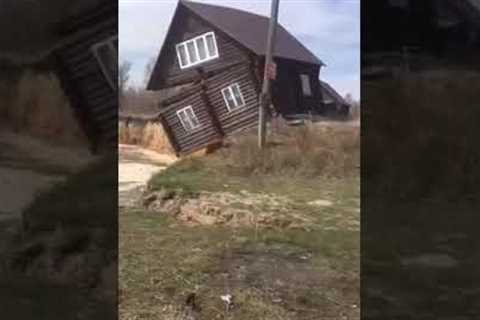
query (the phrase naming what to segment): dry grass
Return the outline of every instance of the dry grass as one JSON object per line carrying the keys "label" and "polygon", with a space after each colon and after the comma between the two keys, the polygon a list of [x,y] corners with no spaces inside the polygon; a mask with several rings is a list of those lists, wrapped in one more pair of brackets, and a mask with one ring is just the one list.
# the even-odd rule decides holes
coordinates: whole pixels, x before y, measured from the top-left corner
{"label": "dry grass", "polygon": [[263,151],[258,148],[256,135],[252,133],[233,139],[230,147],[220,151],[220,156],[227,166],[235,173],[242,175],[256,175],[260,174],[275,175],[336,177],[352,176],[358,173],[360,150],[360,137],[358,128],[335,126],[325,126],[318,124],[308,124],[300,127],[278,127],[269,138],[269,145]]}
{"label": "dry grass", "polygon": [[22,76],[18,82],[8,85],[10,90],[15,93],[9,95],[6,99],[2,109],[2,113],[7,122],[12,125],[17,132],[23,132],[37,136],[53,139],[66,143],[79,142],[85,142],[85,137],[74,115],[67,98],[64,94],[59,81],[53,74],[45,73],[34,73],[27,70]]}
{"label": "dry grass", "polygon": [[480,154],[479,149],[474,149],[478,139],[478,120],[480,116],[478,105],[478,93],[480,89],[480,74],[462,71],[440,71],[435,73],[406,76],[400,79],[378,82],[368,88],[364,103],[368,107],[364,112],[368,125],[363,133],[365,145],[363,167],[368,176],[366,182],[371,183],[371,191],[375,190],[380,196],[395,195],[396,199],[438,196],[445,197],[462,194],[477,193],[480,188],[479,168]]}
{"label": "dry grass", "polygon": [[148,121],[143,125],[130,125],[127,127],[124,122],[121,122],[119,126],[119,143],[124,144],[130,144],[139,145],[147,149],[153,150],[162,153],[173,154],[174,152],[160,123]]}

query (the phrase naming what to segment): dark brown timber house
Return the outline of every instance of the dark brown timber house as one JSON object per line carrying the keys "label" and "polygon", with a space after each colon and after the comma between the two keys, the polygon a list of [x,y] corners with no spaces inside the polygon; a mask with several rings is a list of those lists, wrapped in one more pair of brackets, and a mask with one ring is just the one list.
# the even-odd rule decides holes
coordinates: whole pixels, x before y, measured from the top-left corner
{"label": "dark brown timber house", "polygon": [[117,145],[118,122],[117,118],[118,108],[117,86],[118,10],[118,3],[110,0],[100,1],[88,10],[84,10],[68,18],[56,25],[57,33],[62,40],[60,44],[53,52],[52,57],[65,92],[70,99],[71,104],[90,142],[92,151],[105,151],[113,148]]}
{"label": "dark brown timber house", "polygon": [[[159,117],[173,147],[178,155],[187,154],[223,140],[224,136],[256,125],[258,120],[259,96],[261,85],[268,27],[268,18],[238,10],[217,6],[189,2],[181,0],[178,5],[148,84],[147,89],[156,91],[187,84],[190,84],[178,94],[161,102]],[[286,117],[293,115],[322,113],[322,89],[319,79],[320,69],[325,64],[279,24],[277,31],[274,53],[274,59],[277,66],[277,76],[272,85],[272,113]]]}

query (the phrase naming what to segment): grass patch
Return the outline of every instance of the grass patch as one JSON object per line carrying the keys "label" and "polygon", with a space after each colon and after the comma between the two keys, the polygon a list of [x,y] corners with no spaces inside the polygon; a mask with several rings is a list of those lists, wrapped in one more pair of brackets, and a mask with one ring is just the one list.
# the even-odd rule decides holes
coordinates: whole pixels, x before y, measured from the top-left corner
{"label": "grass patch", "polygon": [[[120,216],[120,304],[121,320],[142,316],[147,318],[165,311],[171,319],[183,319],[186,296],[196,293],[200,319],[292,319],[359,318],[359,185],[358,168],[359,154],[358,131],[351,129],[310,126],[288,130],[282,128],[272,135],[267,150],[259,151],[256,147],[256,140],[248,134],[232,141],[223,149],[201,158],[185,158],[153,177],[148,183],[151,190],[181,190],[186,198],[198,196],[201,192],[242,195],[229,205],[254,212],[270,209],[269,201],[277,201],[281,206],[286,198],[284,209],[290,214],[298,212],[308,216],[311,222],[307,228],[259,228],[249,225],[235,227],[198,225],[194,227],[184,224],[167,214],[142,210],[124,210]],[[220,296],[229,293],[233,295],[235,306],[227,313]],[[316,200],[329,200],[331,204],[324,207],[309,204]]]}
{"label": "grass patch", "polygon": [[[191,228],[178,223],[174,220],[158,213],[137,211],[122,211],[120,217],[120,305],[121,319],[128,319],[142,313],[153,314],[161,309],[183,310],[186,297],[191,293],[196,293],[199,305],[201,318],[214,319],[218,317],[228,319],[310,319],[325,316],[339,317],[343,312],[352,315],[359,311],[350,306],[358,303],[358,263],[359,249],[358,232],[308,232],[291,230],[281,233],[270,229],[258,232],[250,228],[233,229],[218,227],[199,227]],[[236,306],[225,316],[225,307],[219,296],[230,292],[234,297]]]}
{"label": "grass patch", "polygon": [[148,184],[154,190],[163,188],[172,189],[182,189],[186,192],[194,193],[200,191],[216,192],[220,191],[237,192],[244,190],[259,193],[270,193],[289,196],[305,201],[317,199],[321,197],[331,197],[328,192],[335,190],[335,198],[355,197],[359,187],[358,172],[360,147],[358,130],[354,128],[326,128],[316,125],[301,128],[279,129],[271,138],[270,146],[262,151],[257,148],[255,137],[249,134],[229,142],[226,148],[201,158],[185,158],[153,177]]}

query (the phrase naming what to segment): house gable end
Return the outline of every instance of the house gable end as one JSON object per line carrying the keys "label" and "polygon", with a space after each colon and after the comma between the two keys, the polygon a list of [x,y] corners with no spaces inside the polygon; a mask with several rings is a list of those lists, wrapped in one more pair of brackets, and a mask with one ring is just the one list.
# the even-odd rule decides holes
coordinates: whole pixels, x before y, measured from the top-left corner
{"label": "house gable end", "polygon": [[[240,44],[220,30],[192,12],[187,8],[182,6],[181,1],[174,14],[172,21],[157,59],[157,60],[146,90],[159,90],[168,87],[195,81],[199,76],[199,69],[207,72],[223,68],[236,63],[248,61],[250,52]],[[218,53],[218,57],[186,68],[181,69],[176,48],[178,44],[208,33],[209,31],[214,33]]]}

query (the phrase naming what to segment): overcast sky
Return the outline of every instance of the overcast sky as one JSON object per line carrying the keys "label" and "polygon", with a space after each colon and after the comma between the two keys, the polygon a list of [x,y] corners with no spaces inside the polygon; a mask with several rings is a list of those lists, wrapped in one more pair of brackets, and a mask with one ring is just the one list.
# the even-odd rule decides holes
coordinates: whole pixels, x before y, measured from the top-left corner
{"label": "overcast sky", "polygon": [[[322,71],[320,78],[328,82],[343,95],[350,92],[357,100],[360,95],[360,0],[280,0],[279,22],[327,65]],[[178,0],[119,0],[119,15],[120,59],[132,62],[131,78],[134,85],[143,85],[145,65],[152,57],[156,57],[161,47]],[[264,15],[268,15],[270,11],[270,0],[195,0],[201,2],[235,8]]]}

